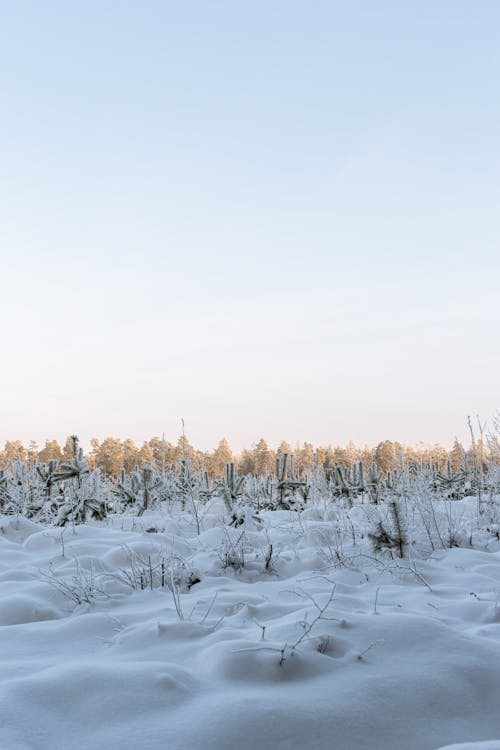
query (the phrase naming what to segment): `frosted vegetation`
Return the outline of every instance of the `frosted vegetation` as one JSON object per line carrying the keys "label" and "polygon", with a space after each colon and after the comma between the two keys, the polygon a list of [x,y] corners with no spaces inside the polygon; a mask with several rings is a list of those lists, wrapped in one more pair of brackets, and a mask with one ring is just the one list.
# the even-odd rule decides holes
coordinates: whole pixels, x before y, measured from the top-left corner
{"label": "frosted vegetation", "polygon": [[387,472],[375,464],[297,469],[291,452],[279,452],[272,473],[240,475],[231,460],[218,477],[194,466],[187,454],[175,464],[146,465],[112,478],[89,465],[74,438],[70,460],[41,462],[14,461],[0,471],[0,633],[2,637],[1,703],[3,711],[0,745],[10,750],[66,748],[173,748],[177,750],[255,748],[434,750],[444,746],[493,750],[500,749],[500,454],[495,434],[488,443],[488,461],[475,443],[457,466],[450,459],[441,465],[405,461]]}

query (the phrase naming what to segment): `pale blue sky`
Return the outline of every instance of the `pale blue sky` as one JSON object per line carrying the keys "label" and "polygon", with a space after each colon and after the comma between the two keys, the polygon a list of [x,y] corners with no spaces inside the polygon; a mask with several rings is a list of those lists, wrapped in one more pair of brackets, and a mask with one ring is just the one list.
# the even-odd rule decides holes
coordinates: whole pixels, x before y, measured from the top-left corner
{"label": "pale blue sky", "polygon": [[487,419],[499,407],[500,155],[500,4],[496,0],[328,2],[311,1],[185,2],[112,0],[0,1],[0,220],[2,348],[0,440],[59,437],[76,432],[86,441],[111,434],[141,440],[162,432],[175,441],[183,416],[191,442],[208,450],[225,434],[237,450],[257,439],[372,444],[384,438],[451,442],[456,434],[464,438],[467,413]]}

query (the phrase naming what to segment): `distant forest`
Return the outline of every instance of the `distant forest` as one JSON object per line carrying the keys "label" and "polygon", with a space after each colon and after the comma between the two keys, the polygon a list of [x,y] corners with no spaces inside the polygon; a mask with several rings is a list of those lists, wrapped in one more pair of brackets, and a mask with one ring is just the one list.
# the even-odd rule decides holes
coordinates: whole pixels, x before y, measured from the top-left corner
{"label": "distant forest", "polygon": [[[365,446],[361,449],[351,441],[344,447],[328,445],[316,447],[308,441],[294,446],[283,440],[274,450],[262,437],[253,447],[235,455],[227,440],[223,437],[213,451],[205,452],[194,448],[185,436],[181,436],[175,444],[155,436],[138,447],[133,440],[108,437],[101,442],[95,438],[91,440],[91,450],[84,456],[91,468],[100,468],[109,477],[117,477],[123,469],[128,473],[139,467],[149,464],[159,470],[178,465],[179,461],[188,459],[195,470],[204,469],[212,476],[221,476],[227,462],[234,460],[238,473],[262,475],[274,472],[276,458],[286,452],[294,454],[296,471],[300,473],[319,467],[329,469],[338,464],[350,468],[357,462],[362,461],[366,470],[374,461],[383,473],[408,464],[423,465],[435,465],[440,470],[450,461],[453,470],[458,470],[466,456],[470,461],[477,460],[481,463],[499,460],[488,441],[483,440],[482,435],[466,449],[456,439],[450,451],[438,444],[411,447],[389,440],[384,440],[374,447]],[[16,461],[23,461],[28,464],[43,463],[53,459],[69,463],[73,458],[73,440],[70,435],[62,447],[57,440],[46,440],[42,449],[32,440],[26,447],[21,441],[7,441],[0,453],[0,468],[4,468]]]}

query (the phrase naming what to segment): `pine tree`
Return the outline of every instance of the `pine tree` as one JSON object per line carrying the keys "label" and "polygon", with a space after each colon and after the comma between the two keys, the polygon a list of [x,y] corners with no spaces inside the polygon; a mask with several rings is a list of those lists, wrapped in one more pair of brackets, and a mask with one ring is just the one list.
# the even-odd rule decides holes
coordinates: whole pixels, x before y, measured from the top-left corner
{"label": "pine tree", "polygon": [[18,441],[6,441],[4,449],[0,454],[0,465],[5,466],[3,467],[10,466],[15,461],[26,461],[27,457],[27,453],[25,448],[21,441],[17,440]]}
{"label": "pine tree", "polygon": [[314,459],[314,446],[310,443],[304,442],[302,446],[299,450],[295,452],[295,457],[296,467],[299,477],[305,471],[312,466]]}
{"label": "pine tree", "polygon": [[458,472],[461,467],[465,456],[465,451],[463,447],[459,441],[455,438],[449,457],[451,462],[451,466],[454,472]]}
{"label": "pine tree", "polygon": [[233,461],[233,454],[229,444],[226,438],[222,438],[219,442],[217,447],[208,458],[208,470],[211,475],[219,478],[224,472],[226,464],[227,464]]}
{"label": "pine tree", "polygon": [[254,452],[248,449],[244,449],[239,457],[238,462],[237,468],[239,474],[243,475],[254,474],[255,472],[255,459]]}
{"label": "pine tree", "polygon": [[74,457],[74,445],[72,436],[68,436],[63,447],[63,452],[62,459],[66,464],[72,461]]}
{"label": "pine tree", "polygon": [[97,466],[101,468],[107,475],[114,477],[118,477],[123,466],[124,460],[123,446],[121,442],[118,438],[108,437],[99,445],[97,452],[93,454]]}
{"label": "pine tree", "polygon": [[375,530],[368,535],[376,552],[381,552],[387,550],[396,550],[400,558],[404,557],[408,541],[406,523],[402,506],[399,501],[392,500],[388,505],[388,514],[386,519],[377,521]]}
{"label": "pine tree", "polygon": [[127,438],[122,445],[123,458],[122,459],[123,467],[126,473],[130,474],[138,463],[138,455],[139,451],[133,440],[129,438]]}
{"label": "pine tree", "polygon": [[290,443],[286,441],[282,440],[284,441],[281,441],[277,449],[276,453],[279,457],[285,453],[293,453],[293,449]]}
{"label": "pine tree", "polygon": [[254,469],[256,474],[263,475],[267,473],[272,473],[274,470],[275,457],[273,452],[269,447],[264,438],[261,438],[255,447],[254,453],[255,461],[255,465]]}
{"label": "pine tree", "polygon": [[378,467],[382,472],[386,473],[391,469],[396,467],[399,463],[398,457],[396,453],[396,448],[394,443],[388,439],[378,444],[375,449],[375,461]]}
{"label": "pine tree", "polygon": [[44,448],[39,451],[38,456],[38,460],[42,463],[46,463],[51,460],[61,460],[63,455],[62,449],[57,440],[46,440],[45,443]]}

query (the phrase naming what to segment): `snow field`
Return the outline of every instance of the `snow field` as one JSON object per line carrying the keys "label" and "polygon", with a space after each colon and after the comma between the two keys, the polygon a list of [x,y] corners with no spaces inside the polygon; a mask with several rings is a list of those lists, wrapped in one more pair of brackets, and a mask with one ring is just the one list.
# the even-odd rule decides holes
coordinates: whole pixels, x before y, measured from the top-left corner
{"label": "snow field", "polygon": [[[476,548],[437,549],[425,558],[375,556],[366,533],[374,512],[369,506],[336,513],[318,506],[302,513],[272,510],[234,529],[221,524],[222,507],[214,501],[203,518],[203,531],[198,537],[188,514],[149,513],[140,518],[118,516],[97,524],[62,528],[45,527],[20,517],[3,517],[0,522],[0,704],[2,708],[0,746],[8,750],[39,750],[96,748],[199,750],[294,748],[317,750],[432,750],[452,744],[453,750],[500,750],[500,721],[500,544],[485,531],[476,531]],[[455,502],[453,511],[465,526],[473,524],[474,500]]]}

